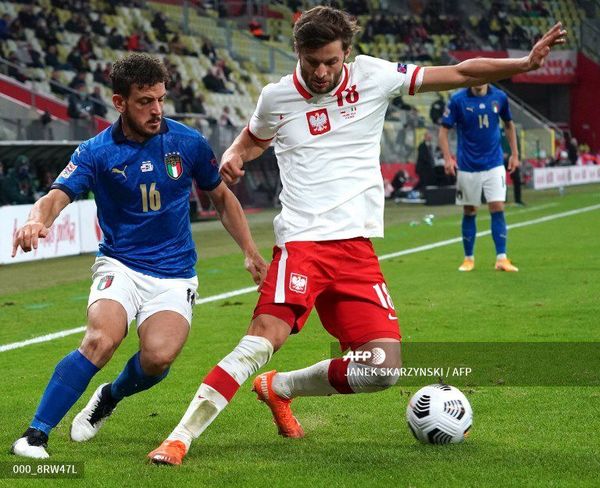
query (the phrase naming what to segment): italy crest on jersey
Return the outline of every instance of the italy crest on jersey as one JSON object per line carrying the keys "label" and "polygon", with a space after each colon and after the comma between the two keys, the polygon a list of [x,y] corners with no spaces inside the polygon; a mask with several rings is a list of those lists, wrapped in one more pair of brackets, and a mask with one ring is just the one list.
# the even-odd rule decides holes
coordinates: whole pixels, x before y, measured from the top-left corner
{"label": "italy crest on jersey", "polygon": [[500,107],[499,103],[496,101],[492,101],[492,108],[494,113],[499,113]]}
{"label": "italy crest on jersey", "polygon": [[97,289],[100,291],[104,290],[110,287],[111,286],[114,279],[114,275],[107,275],[102,278],[98,284]]}
{"label": "italy crest on jersey", "polygon": [[181,156],[177,151],[173,153],[167,153],[165,156],[165,163],[167,172],[170,178],[177,180],[182,175],[183,171],[183,165],[182,161]]}

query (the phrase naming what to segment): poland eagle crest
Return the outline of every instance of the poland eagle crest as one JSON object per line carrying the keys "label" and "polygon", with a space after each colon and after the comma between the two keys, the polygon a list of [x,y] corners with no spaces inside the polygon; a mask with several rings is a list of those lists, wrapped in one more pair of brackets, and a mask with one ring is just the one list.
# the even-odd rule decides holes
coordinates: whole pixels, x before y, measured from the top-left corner
{"label": "poland eagle crest", "polygon": [[319,135],[327,132],[331,129],[327,109],[320,109],[306,113],[308,123],[310,132],[313,135]]}
{"label": "poland eagle crest", "polygon": [[308,278],[303,275],[295,273],[290,273],[290,279],[289,286],[290,290],[298,293],[302,294],[306,293],[307,287]]}

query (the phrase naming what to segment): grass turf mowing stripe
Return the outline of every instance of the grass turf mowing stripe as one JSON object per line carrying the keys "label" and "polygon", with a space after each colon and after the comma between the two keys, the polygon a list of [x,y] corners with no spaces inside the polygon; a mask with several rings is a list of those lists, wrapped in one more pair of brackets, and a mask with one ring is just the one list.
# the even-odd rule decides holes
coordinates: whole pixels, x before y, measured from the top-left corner
{"label": "grass turf mowing stripe", "polygon": [[[4,345],[0,345],[0,352],[3,352],[25,347],[34,344],[46,342],[81,332],[85,331],[85,326],[36,337],[28,340],[12,343]],[[507,228],[512,229],[529,226],[600,209],[600,204],[590,206],[545,216],[530,220],[508,225]],[[380,262],[397,257],[433,249],[457,243],[462,242],[462,237],[458,237],[428,244],[392,253],[385,254],[379,257]],[[207,297],[197,300],[196,305],[199,305],[249,293],[256,291],[256,286],[252,286]],[[491,230],[487,230],[476,233],[478,237],[491,234]]]}

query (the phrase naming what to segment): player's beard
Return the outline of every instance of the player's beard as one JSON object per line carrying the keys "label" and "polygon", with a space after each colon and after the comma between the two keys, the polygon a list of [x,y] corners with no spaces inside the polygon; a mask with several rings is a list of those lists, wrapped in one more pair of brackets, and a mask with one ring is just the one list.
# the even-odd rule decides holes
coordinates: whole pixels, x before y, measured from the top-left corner
{"label": "player's beard", "polygon": [[317,94],[323,94],[328,93],[333,90],[333,88],[337,86],[341,78],[343,71],[343,66],[337,75],[333,79],[331,83],[323,87],[316,86],[313,84],[313,80],[316,80],[312,74],[312,77],[308,77],[301,68],[301,73],[305,81],[308,79],[307,84],[310,91]]}
{"label": "player's beard", "polygon": [[152,137],[160,132],[161,124],[159,123],[156,128],[150,128],[149,123],[154,122],[162,122],[162,116],[154,117],[147,120],[142,124],[140,124],[133,119],[126,111],[122,115],[128,129],[132,133],[131,135],[135,138],[148,139]]}

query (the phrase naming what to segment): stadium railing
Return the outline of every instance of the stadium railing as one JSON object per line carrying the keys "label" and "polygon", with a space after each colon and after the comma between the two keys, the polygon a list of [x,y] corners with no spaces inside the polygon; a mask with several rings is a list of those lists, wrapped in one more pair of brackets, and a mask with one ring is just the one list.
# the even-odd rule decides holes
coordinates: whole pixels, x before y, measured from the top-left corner
{"label": "stadium railing", "polygon": [[[0,57],[0,67],[11,68],[13,72],[22,76],[26,81],[22,82],[13,77],[0,74],[0,96],[0,106],[3,114],[11,114],[10,118],[4,116],[0,131],[0,140],[49,139],[58,139],[81,140],[89,138],[98,132],[98,127],[106,127],[108,124],[105,119],[95,116],[85,119],[70,119],[66,116],[67,106],[67,101],[57,97],[49,91],[51,85],[59,88],[66,95],[76,92],[70,88],[52,80],[46,80],[41,73],[36,77],[32,77],[31,70],[14,64],[4,58]],[[52,118],[46,123],[42,123],[41,118],[45,111]],[[93,102],[104,102],[88,95],[88,101]]]}

